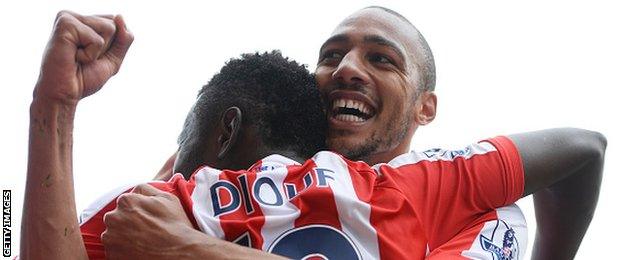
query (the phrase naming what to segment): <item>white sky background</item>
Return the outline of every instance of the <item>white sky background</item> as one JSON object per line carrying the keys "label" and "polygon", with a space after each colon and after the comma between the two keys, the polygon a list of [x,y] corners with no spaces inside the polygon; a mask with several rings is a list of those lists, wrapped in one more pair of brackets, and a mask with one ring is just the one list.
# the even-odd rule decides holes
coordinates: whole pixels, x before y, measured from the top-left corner
{"label": "white sky background", "polygon": [[[621,211],[623,168],[618,162],[624,148],[621,110],[623,80],[624,58],[623,7],[613,1],[586,1],[582,3],[546,1],[434,1],[350,2],[340,1],[295,3],[266,1],[222,3],[132,1],[1,1],[0,7],[0,163],[4,167],[0,175],[0,188],[13,190],[13,254],[18,253],[21,212],[26,167],[29,113],[32,91],[39,72],[40,60],[57,11],[67,9],[86,14],[122,13],[136,38],[120,72],[97,94],[80,102],[76,118],[74,140],[74,170],[78,209],[82,209],[100,195],[123,183],[150,179],[176,149],[176,140],[186,114],[201,86],[230,58],[245,52],[276,49],[314,69],[320,45],[343,18],[360,8],[373,4],[386,6],[403,14],[423,32],[434,53],[438,72],[437,91],[439,102],[437,119],[431,124],[418,130],[412,146],[416,150],[434,147],[455,148],[492,136],[554,127],[571,126],[600,131],[609,139],[601,196],[594,219],[576,259],[592,259],[619,254],[624,215]],[[529,221],[532,239],[535,228],[531,199],[523,199],[520,204]]]}

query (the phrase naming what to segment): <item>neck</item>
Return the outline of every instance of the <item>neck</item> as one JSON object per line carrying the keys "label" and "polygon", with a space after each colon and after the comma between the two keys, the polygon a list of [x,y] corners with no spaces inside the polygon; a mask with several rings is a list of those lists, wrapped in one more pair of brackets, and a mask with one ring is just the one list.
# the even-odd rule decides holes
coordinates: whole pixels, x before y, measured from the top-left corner
{"label": "neck", "polygon": [[229,155],[228,158],[234,158],[229,160],[225,160],[215,165],[218,169],[241,170],[245,170],[252,166],[253,164],[262,159],[273,154],[278,154],[289,158],[300,163],[305,162],[308,158],[301,157],[299,154],[294,151],[287,149],[273,149],[269,148],[261,149],[259,146],[257,150],[256,148],[252,153],[249,148],[249,150],[241,151],[241,153]]}
{"label": "neck", "polygon": [[381,163],[386,163],[390,161],[398,156],[406,153],[410,151],[411,142],[414,134],[416,130],[417,126],[412,126],[406,135],[400,143],[396,147],[383,151],[371,154],[360,159],[370,165],[373,165]]}
{"label": "neck", "polygon": [[405,146],[400,145],[393,149],[386,151],[372,154],[361,159],[363,161],[370,165],[373,165],[381,163],[386,163],[390,161],[400,155],[409,152],[409,145]]}

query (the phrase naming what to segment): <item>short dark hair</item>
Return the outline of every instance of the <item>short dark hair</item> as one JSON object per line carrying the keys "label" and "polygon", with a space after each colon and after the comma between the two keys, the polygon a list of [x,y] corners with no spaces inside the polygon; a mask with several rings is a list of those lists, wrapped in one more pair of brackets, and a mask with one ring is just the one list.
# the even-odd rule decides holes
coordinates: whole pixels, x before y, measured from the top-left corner
{"label": "short dark hair", "polygon": [[[242,125],[254,127],[261,138],[263,143],[273,149],[287,149],[305,158],[311,157],[315,153],[326,148],[325,144],[327,129],[327,121],[320,93],[313,75],[302,65],[285,57],[278,51],[274,50],[270,52],[242,54],[240,58],[230,59],[225,65],[200,91],[196,103],[189,116],[193,118],[195,123],[186,122],[179,140],[181,144],[190,133],[208,136],[219,120],[222,112],[229,107],[236,106],[240,108],[243,115]],[[197,147],[192,149],[197,150],[202,148]]]}

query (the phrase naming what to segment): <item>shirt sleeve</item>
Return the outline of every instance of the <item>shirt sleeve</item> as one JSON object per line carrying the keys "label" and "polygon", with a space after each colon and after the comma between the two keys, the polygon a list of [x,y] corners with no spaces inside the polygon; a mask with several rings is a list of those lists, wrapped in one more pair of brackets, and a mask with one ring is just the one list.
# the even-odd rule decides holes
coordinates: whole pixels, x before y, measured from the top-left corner
{"label": "shirt sleeve", "polygon": [[391,175],[411,203],[418,216],[429,241],[429,247],[433,249],[454,237],[461,230],[471,223],[481,215],[496,208],[511,204],[522,197],[524,186],[524,175],[521,158],[515,146],[509,138],[501,136],[471,145],[462,150],[452,151],[436,149],[418,153],[414,152],[398,157],[387,165],[380,166],[379,170],[382,175]]}
{"label": "shirt sleeve", "polygon": [[[101,240],[101,235],[106,228],[102,219],[106,213],[115,209],[117,198],[121,195],[132,191],[135,186],[129,187],[121,187],[108,193],[93,203],[83,211],[80,217],[80,228],[82,236],[89,259],[106,259],[104,247]],[[180,175],[175,175],[169,182],[153,182],[149,184],[161,190],[174,194],[180,199],[181,203],[192,223],[197,227],[196,222],[192,216],[192,209],[190,196],[195,184],[188,182]]]}

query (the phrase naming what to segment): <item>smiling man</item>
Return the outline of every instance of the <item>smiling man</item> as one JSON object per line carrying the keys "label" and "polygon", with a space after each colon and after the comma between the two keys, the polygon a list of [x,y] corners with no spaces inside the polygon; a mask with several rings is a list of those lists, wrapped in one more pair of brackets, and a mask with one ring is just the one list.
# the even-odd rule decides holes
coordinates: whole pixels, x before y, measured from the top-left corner
{"label": "smiling man", "polygon": [[317,82],[331,105],[330,128],[328,139],[329,146],[351,158],[363,160],[371,164],[388,162],[397,156],[409,151],[411,140],[418,126],[427,124],[435,118],[437,98],[433,92],[435,85],[435,66],[431,52],[420,32],[401,16],[390,10],[378,6],[360,10],[343,21],[334,31],[328,40],[321,46],[316,74]]}
{"label": "smiling man", "polygon": [[[360,10],[340,23],[326,42],[321,46],[316,73],[316,79],[330,106],[328,145],[349,158],[363,160],[370,164],[387,163],[391,165],[402,165],[398,157],[409,152],[410,145],[417,128],[433,121],[436,115],[437,98],[435,94],[435,66],[432,53],[424,37],[406,18],[391,10],[381,7],[371,7]],[[489,212],[474,219],[469,226],[426,226],[425,231],[429,240],[428,247],[431,252],[428,256],[444,258],[466,256],[477,258],[490,258],[492,251],[482,246],[482,236],[493,238],[486,241],[499,248],[507,248],[509,258],[522,258],[527,246],[527,229],[524,217],[519,208],[514,205]],[[466,151],[448,151],[451,157],[462,154]],[[504,238],[506,231],[512,242],[505,245]],[[432,217],[447,216],[443,211]]]}
{"label": "smiling man", "polygon": [[[341,23],[322,47],[316,72],[316,78],[327,101],[330,123],[329,146],[353,159],[360,159],[372,164],[388,162],[391,166],[403,166],[406,156],[399,156],[408,152],[412,137],[419,126],[428,124],[435,118],[437,98],[433,92],[435,84],[435,68],[432,55],[422,35],[404,18],[396,12],[380,7],[364,8],[350,16]],[[526,174],[543,177],[544,182],[554,170],[571,178],[567,181],[535,193],[539,227],[533,254],[535,259],[566,259],[574,255],[589,223],[597,201],[602,161],[602,155],[589,160],[586,165],[575,168],[563,167],[582,158],[583,151],[599,151],[603,138],[592,133],[568,129],[523,135],[513,139],[520,150]],[[429,242],[430,257],[448,258],[483,257],[521,257],[517,252],[522,250],[514,247],[514,238],[523,237],[522,232],[526,232],[522,215],[514,206],[471,217],[471,224],[459,227],[449,225],[425,226]],[[143,241],[143,245],[157,244],[166,238],[170,244],[190,242],[175,239],[185,232],[172,223],[184,220],[184,215],[172,209],[180,208],[175,203],[165,202],[172,210],[155,212],[147,207],[151,202],[145,198],[141,203],[136,202],[133,212],[119,208],[115,213],[124,216],[121,220],[109,223],[118,237]],[[145,215],[157,220],[150,231],[133,229]],[[132,244],[111,243],[106,250],[132,252]],[[468,151],[447,151],[446,155],[454,158]],[[548,140],[571,146],[555,148]],[[533,184],[527,182],[526,195],[533,192]],[[442,211],[429,217],[438,218],[448,217]],[[428,157],[437,154],[439,149],[423,153]],[[496,231],[499,225],[506,226],[502,233]],[[552,160],[566,162],[561,165],[554,165]],[[581,153],[572,155],[569,150]],[[491,236],[479,236],[489,232]],[[494,235],[500,238],[493,242]],[[195,247],[199,251],[208,249]]]}

